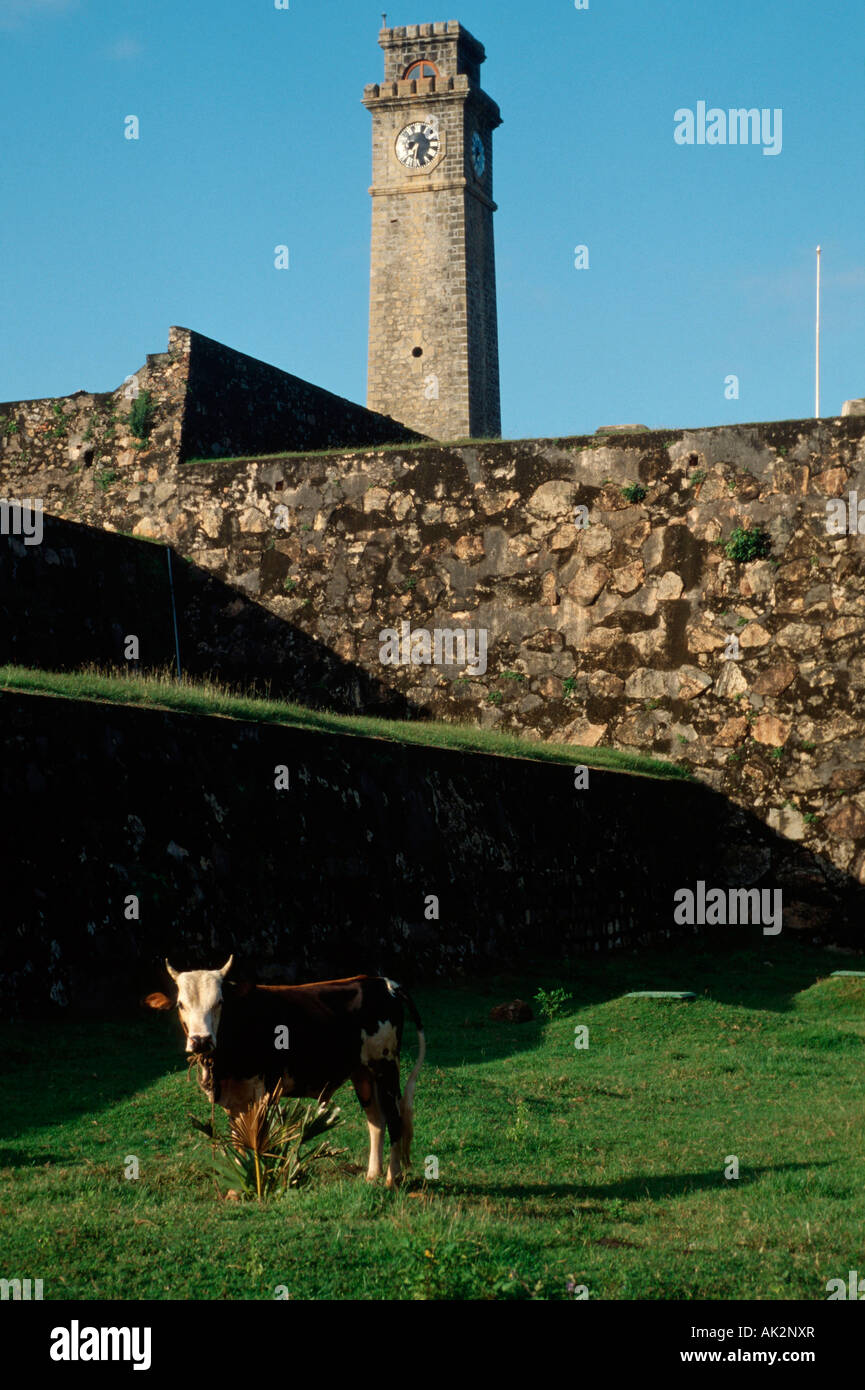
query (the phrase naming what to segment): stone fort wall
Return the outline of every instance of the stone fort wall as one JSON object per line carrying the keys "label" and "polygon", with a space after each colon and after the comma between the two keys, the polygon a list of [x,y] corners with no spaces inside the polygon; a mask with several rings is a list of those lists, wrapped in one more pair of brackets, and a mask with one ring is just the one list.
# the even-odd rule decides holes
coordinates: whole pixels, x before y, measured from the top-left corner
{"label": "stone fort wall", "polygon": [[[97,478],[96,486],[127,479],[143,462],[145,474],[153,476],[174,464],[198,456],[209,457],[293,449],[308,450],[414,441],[424,438],[388,417],[373,412],[189,329],[170,327],[168,351],[147,355],[145,362],[114,389],[100,394],[81,390],[70,396],[0,403],[0,461],[20,477],[48,478],[56,488],[81,475],[79,485]],[[137,439],[129,423],[134,396],[147,391],[153,399],[153,418],[146,440]]]}
{"label": "stone fort wall", "polygon": [[[223,719],[58,699],[0,691],[4,741],[0,793],[14,812],[4,829],[6,930],[0,937],[0,1015],[64,1005],[120,1013],[162,980],[165,955],[182,969],[222,961],[233,950],[241,977],[308,980],[368,971],[393,975],[407,984],[525,962],[532,954],[550,959],[694,937],[694,927],[673,923],[674,893],[703,879],[715,887],[765,881],[784,890],[784,926],[804,876],[821,870],[804,849],[772,833],[754,817],[702,786],[592,771],[590,789],[575,790],[571,768],[330,735]],[[842,936],[860,928],[863,892],[846,883],[832,893],[833,929]],[[760,927],[715,928],[717,938],[770,948]],[[288,768],[289,787],[275,790],[275,767]]]}
{"label": "stone fort wall", "polygon": [[[865,418],[854,417],[588,439],[514,441],[459,447],[437,445],[201,464],[138,451],[105,486],[68,461],[23,467],[19,451],[2,450],[0,495],[38,495],[58,518],[170,543],[202,581],[197,599],[179,612],[181,642],[195,659],[231,678],[277,677],[276,687],[297,694],[307,668],[317,675],[300,695],[349,708],[398,708],[411,716],[466,720],[545,739],[635,749],[686,763],[706,783],[821,860],[823,867],[801,883],[801,925],[819,925],[828,910],[822,895],[833,873],[865,882],[865,612],[864,535],[827,531],[827,500],[865,494]],[[486,668],[381,664],[382,631],[401,632],[409,628],[487,633]],[[17,593],[5,605],[8,614],[34,613],[40,602],[34,554],[15,539]],[[746,565],[726,557],[724,543],[737,525],[763,525],[771,539],[771,553]]]}

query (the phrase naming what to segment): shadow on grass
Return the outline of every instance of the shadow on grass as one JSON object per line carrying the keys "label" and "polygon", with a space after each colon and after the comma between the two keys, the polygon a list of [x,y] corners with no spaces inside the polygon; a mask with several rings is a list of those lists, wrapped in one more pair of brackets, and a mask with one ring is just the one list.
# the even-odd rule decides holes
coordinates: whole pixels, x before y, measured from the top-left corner
{"label": "shadow on grass", "polygon": [[749,1168],[734,1183],[724,1178],[722,1170],[640,1176],[625,1178],[606,1184],[572,1183],[506,1184],[460,1182],[448,1183],[448,1189],[456,1195],[484,1196],[508,1198],[519,1197],[528,1198],[570,1196],[587,1198],[636,1200],[647,1196],[653,1200],[682,1196],[690,1192],[752,1185],[767,1175],[786,1172],[805,1171],[831,1166],[828,1161],[788,1163]]}
{"label": "shadow on grass", "polygon": [[[551,960],[540,957],[527,961],[517,969],[452,988],[449,1031],[488,1036],[492,1028],[517,1040],[528,1030],[548,1026],[542,1017],[521,1025],[495,1024],[488,1019],[491,1006],[519,997],[529,1003],[537,1017],[539,1009],[534,997],[539,988],[550,991],[561,987],[570,997],[559,1017],[578,1018],[580,1010],[619,999],[632,992],[659,990],[691,990],[700,998],[748,1009],[790,1012],[798,996],[838,970],[865,968],[865,961],[789,938],[767,938],[742,931],[737,939],[730,928],[708,929],[703,938],[603,957],[567,957]],[[688,1009],[689,1001],[658,1001],[658,1008]],[[478,1008],[483,994],[489,999],[489,1006]],[[860,983],[865,1005],[865,978]]]}
{"label": "shadow on grass", "polygon": [[[41,1129],[55,1130],[88,1114],[95,1118],[101,1111],[130,1098],[171,1072],[182,1073],[184,1064],[179,1037],[156,1018],[156,1028],[147,1020],[69,1022],[60,1027],[55,1023],[48,1036],[46,1023],[21,1023],[0,1027],[0,1046],[9,1065],[0,1080],[0,1139],[14,1139]],[[0,1149],[0,1163],[29,1165],[68,1160],[68,1156]]]}

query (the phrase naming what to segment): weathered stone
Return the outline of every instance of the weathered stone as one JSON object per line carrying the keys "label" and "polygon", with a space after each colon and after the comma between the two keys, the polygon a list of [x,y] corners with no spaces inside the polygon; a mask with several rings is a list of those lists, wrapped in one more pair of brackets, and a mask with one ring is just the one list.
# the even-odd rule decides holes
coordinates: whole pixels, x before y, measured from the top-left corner
{"label": "weathered stone", "polygon": [[644,567],[640,560],[635,560],[629,564],[613,571],[610,586],[615,592],[627,595],[636,591],[642,585],[645,575]]}
{"label": "weathered stone", "polygon": [[865,768],[842,768],[837,770],[831,775],[828,785],[830,790],[834,792],[845,791],[854,792],[865,784]]}
{"label": "weathered stone", "polygon": [[616,730],[616,743],[643,748],[651,747],[654,742],[656,734],[656,726],[653,716],[647,712],[640,711],[633,714],[619,723]]}
{"label": "weathered stone", "polygon": [[535,683],[535,687],[538,693],[548,699],[561,699],[563,696],[563,685],[562,680],[556,677],[547,675],[539,677]]}
{"label": "weathered stone", "polygon": [[746,565],[739,584],[739,592],[744,597],[763,597],[772,593],[776,580],[776,570],[768,560],[752,562]]}
{"label": "weathered stone", "polygon": [[596,670],[589,673],[588,680],[589,693],[596,698],[616,699],[622,696],[625,685],[624,680],[610,672],[603,670]]}
{"label": "weathered stone", "polygon": [[752,687],[755,692],[761,695],[777,696],[789,687],[797,677],[798,671],[796,666],[791,662],[780,662],[764,670],[754,679]]}
{"label": "weathered stone", "polygon": [[558,603],[558,598],[555,573],[552,571],[548,571],[543,576],[541,586],[541,603],[550,606],[554,606]]}
{"label": "weathered stone", "polygon": [[771,641],[771,634],[757,622],[751,622],[738,634],[739,643],[742,648],[749,649],[762,647]]}
{"label": "weathered stone", "polygon": [[744,716],[728,718],[722,725],[713,739],[713,745],[720,747],[732,747],[747,735],[748,724]]}
{"label": "weathered stone", "polygon": [[199,552],[193,551],[191,557],[194,563],[204,569],[214,572],[221,570],[226,566],[229,553],[227,549],[222,548],[218,549],[209,549]]}
{"label": "weathered stone", "polygon": [[421,601],[429,607],[435,606],[440,600],[446,591],[445,583],[437,576],[426,576],[418,581],[415,591]]}
{"label": "weathered stone", "polygon": [[151,539],[164,537],[166,533],[166,526],[163,518],[145,516],[140,519],[133,528],[133,535]]}
{"label": "weathered stone", "polygon": [[814,479],[814,485],[815,491],[826,497],[837,497],[844,491],[847,480],[847,470],[841,467],[823,469]]}
{"label": "weathered stone", "polygon": [[826,818],[824,823],[826,831],[833,839],[857,841],[865,837],[865,815],[855,803],[849,801],[840,804]]}
{"label": "weathered stone", "polygon": [[571,548],[577,543],[578,535],[577,528],[570,524],[560,526],[556,529],[551,538],[549,543],[551,551],[557,551]]}
{"label": "weathered stone", "polygon": [[695,698],[705,692],[712,684],[711,678],[694,666],[682,666],[676,674],[677,687],[676,692],[678,698],[688,700]]}
{"label": "weathered stone", "polygon": [[571,518],[573,512],[574,484],[571,480],[552,480],[541,485],[533,492],[526,503],[526,509],[535,516],[552,519],[566,517]]}
{"label": "weathered stone", "polygon": [[631,633],[627,638],[627,643],[638,659],[645,664],[655,661],[663,665],[662,658],[666,648],[666,633],[663,625],[657,627]]}
{"label": "weathered stone", "polygon": [[690,651],[698,653],[709,653],[725,647],[728,639],[725,634],[713,632],[703,627],[697,627],[687,633],[687,644]]}
{"label": "weathered stone", "polygon": [[261,579],[260,572],[254,569],[246,572],[234,578],[233,583],[234,585],[250,595],[259,595],[261,587]]}
{"label": "weathered stone", "polygon": [[564,640],[560,632],[551,628],[544,628],[529,637],[524,639],[521,645],[526,649],[532,651],[545,652],[556,651],[562,648]]}
{"label": "weathered stone", "polygon": [[668,696],[668,673],[658,671],[648,668],[640,668],[627,677],[624,688],[626,697],[632,699],[662,698]]}
{"label": "weathered stone", "polygon": [[610,576],[609,570],[603,564],[595,563],[582,566],[567,586],[567,592],[578,603],[584,606],[591,606],[607,583]]}
{"label": "weathered stone", "polygon": [[549,737],[549,742],[556,742],[572,743],[586,747],[596,747],[604,737],[607,731],[607,725],[593,724],[587,717],[581,716],[569,724],[554,731]]}
{"label": "weathered stone", "polygon": [[662,600],[674,600],[679,598],[683,591],[683,582],[680,576],[671,571],[667,571],[659,578],[657,586],[657,597]]}
{"label": "weathered stone", "polygon": [[752,728],[753,737],[759,742],[770,746],[781,747],[786,743],[791,731],[791,724],[789,720],[785,720],[773,715],[765,714],[755,719]]}
{"label": "weathered stone", "polygon": [[720,672],[714,682],[714,694],[728,699],[743,695],[748,689],[748,683],[739,668],[739,664],[733,660],[729,660],[722,663]]}
{"label": "weathered stone", "polygon": [[796,651],[809,651],[819,644],[821,637],[821,629],[816,625],[802,624],[786,624],[775,637],[778,644]]}
{"label": "weathered stone", "polygon": [[865,620],[851,617],[842,617],[827,625],[823,630],[827,641],[836,641],[846,637],[853,636],[865,630]]}
{"label": "weathered stone", "polygon": [[624,634],[621,629],[602,626],[596,626],[587,633],[583,640],[583,648],[588,652],[607,652],[624,638]]}
{"label": "weathered stone", "polygon": [[263,533],[269,529],[269,524],[266,517],[258,508],[249,507],[242,510],[239,517],[239,529],[244,532]]}
{"label": "weathered stone", "polygon": [[454,553],[459,560],[469,563],[473,563],[483,558],[485,553],[482,537],[478,535],[460,536],[454,545]]}
{"label": "weathered stone", "polygon": [[580,553],[585,559],[591,559],[610,551],[612,544],[612,533],[607,526],[597,523],[593,523],[587,528],[578,530]]}
{"label": "weathered stone", "polygon": [[507,491],[489,491],[481,495],[480,502],[480,509],[484,515],[491,516],[510,509],[520,498],[520,494],[515,491],[505,490]]}

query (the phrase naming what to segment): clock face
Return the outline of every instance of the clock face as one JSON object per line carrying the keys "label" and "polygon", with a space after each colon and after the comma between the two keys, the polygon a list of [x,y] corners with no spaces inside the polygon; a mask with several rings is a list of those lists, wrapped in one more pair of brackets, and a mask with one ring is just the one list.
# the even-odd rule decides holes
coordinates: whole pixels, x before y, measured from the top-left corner
{"label": "clock face", "polygon": [[432,120],[414,122],[406,126],[397,136],[395,148],[397,157],[404,166],[412,170],[423,170],[429,167],[438,157],[441,147],[441,139],[437,124]]}
{"label": "clock face", "polygon": [[486,157],[484,145],[482,138],[476,130],[473,134],[471,144],[471,159],[473,170],[478,178],[482,177],[486,164]]}

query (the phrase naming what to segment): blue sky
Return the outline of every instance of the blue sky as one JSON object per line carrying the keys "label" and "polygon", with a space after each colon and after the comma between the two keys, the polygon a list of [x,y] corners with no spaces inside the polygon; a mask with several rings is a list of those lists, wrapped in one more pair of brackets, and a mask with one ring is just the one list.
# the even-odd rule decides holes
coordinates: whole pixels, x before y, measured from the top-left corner
{"label": "blue sky", "polygon": [[[571,0],[470,0],[446,9],[389,0],[388,25],[458,18],[485,44],[484,86],[501,107],[504,123],[495,134],[495,191],[503,434],[512,437],[579,433],[623,421],[670,427],[809,416],[814,410],[814,250],[823,245],[822,415],[838,414],[844,399],[865,393],[865,6],[846,0],[664,0],[592,0],[579,12]],[[0,0],[0,140],[3,196],[0,223],[0,401],[114,387],[151,352],[165,350],[169,323],[188,326],[357,401],[365,400],[370,216],[370,118],[360,101],[364,84],[383,75],[377,34],[386,0],[292,0],[288,12],[255,0]],[[782,109],[782,152],[766,156],[759,145],[678,145],[673,113],[701,102],[721,108]],[[290,246],[290,270],[274,270],[274,246]],[[124,118],[140,120],[140,140],[124,139]],[[573,268],[577,244],[589,247],[589,269]],[[725,398],[725,378],[739,378],[739,399]]]}

